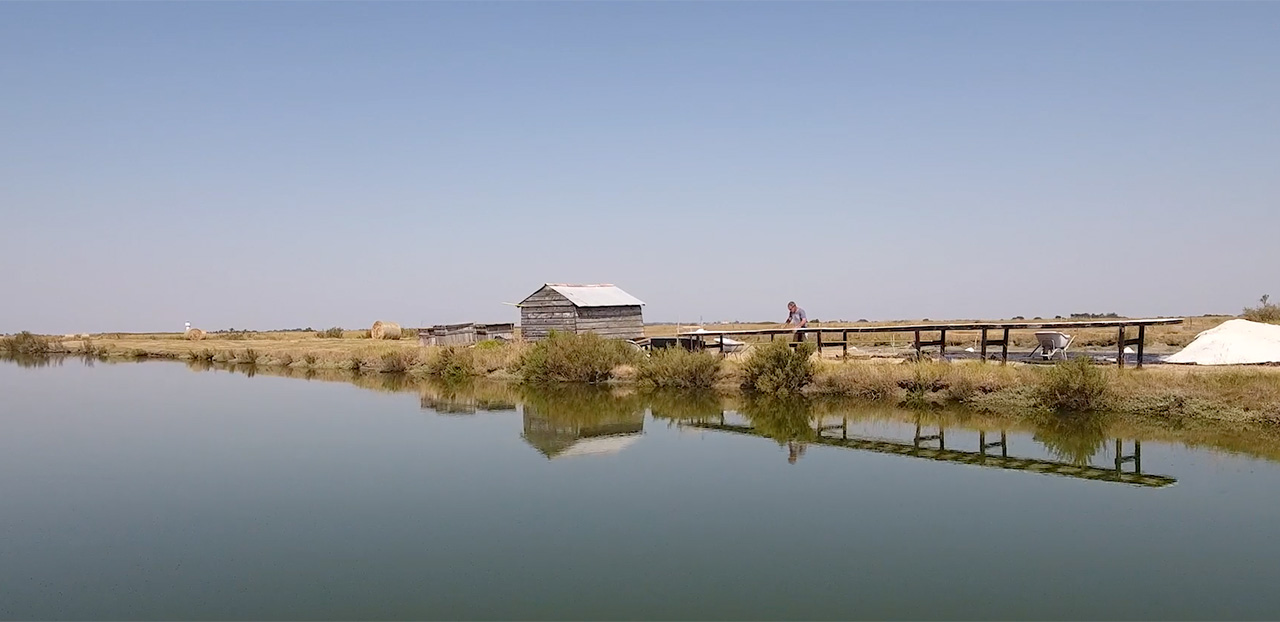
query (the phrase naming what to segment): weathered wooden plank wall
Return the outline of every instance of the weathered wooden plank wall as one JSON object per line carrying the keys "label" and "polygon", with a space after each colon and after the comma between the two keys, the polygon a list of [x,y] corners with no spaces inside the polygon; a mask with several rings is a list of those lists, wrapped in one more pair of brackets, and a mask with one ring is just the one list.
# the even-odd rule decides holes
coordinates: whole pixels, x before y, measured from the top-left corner
{"label": "weathered wooden plank wall", "polygon": [[534,341],[546,338],[551,330],[571,333],[576,332],[576,309],[568,299],[552,289],[545,287],[521,303],[521,326],[524,339]]}
{"label": "weathered wooden plank wall", "polygon": [[592,332],[607,338],[622,339],[638,339],[644,337],[644,329],[641,306],[620,306],[618,307],[587,307],[578,309],[577,332]]}

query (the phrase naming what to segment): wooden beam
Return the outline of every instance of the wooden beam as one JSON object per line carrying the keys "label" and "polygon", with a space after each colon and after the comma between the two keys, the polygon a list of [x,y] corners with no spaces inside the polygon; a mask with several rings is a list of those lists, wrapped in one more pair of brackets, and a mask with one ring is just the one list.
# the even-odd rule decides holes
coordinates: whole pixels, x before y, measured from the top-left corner
{"label": "wooden beam", "polygon": [[1139,326],[1138,331],[1137,358],[1137,368],[1141,369],[1143,365],[1144,353],[1145,331],[1146,326]]}

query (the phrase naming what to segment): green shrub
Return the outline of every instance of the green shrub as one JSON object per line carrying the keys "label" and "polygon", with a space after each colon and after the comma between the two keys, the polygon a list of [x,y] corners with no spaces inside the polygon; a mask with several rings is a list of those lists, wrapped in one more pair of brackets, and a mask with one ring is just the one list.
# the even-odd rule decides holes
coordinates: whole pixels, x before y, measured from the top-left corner
{"label": "green shrub", "polygon": [[317,338],[343,338],[344,334],[344,330],[340,327],[332,327],[315,333]]}
{"label": "green shrub", "polygon": [[438,350],[429,360],[426,367],[429,374],[446,380],[455,381],[479,375],[477,368],[474,354],[470,348],[455,346],[447,346]]}
{"label": "green shrub", "polygon": [[668,388],[710,388],[714,385],[721,371],[722,358],[708,352],[691,352],[682,348],[667,348],[655,351],[646,359],[641,362],[637,370],[638,381],[657,387]]}
{"label": "green shrub", "polygon": [[484,350],[494,350],[502,348],[505,344],[503,341],[495,339],[486,339],[475,344],[475,349]]}
{"label": "green shrub", "polygon": [[1269,295],[1263,295],[1259,302],[1259,306],[1255,307],[1246,307],[1243,311],[1243,317],[1251,321],[1280,324],[1280,305],[1274,304],[1269,302]]}
{"label": "green shrub", "polygon": [[577,382],[594,383],[607,381],[612,378],[613,370],[618,366],[635,362],[639,355],[632,346],[622,341],[605,339],[592,333],[579,334],[552,332],[547,338],[534,344],[521,359],[520,374],[525,382]]}
{"label": "green shrub", "polygon": [[743,388],[764,393],[782,394],[798,392],[812,381],[816,367],[811,358],[817,348],[811,343],[801,343],[792,348],[787,341],[775,341],[753,349],[743,364]]}
{"label": "green shrub", "polygon": [[403,353],[394,351],[383,353],[379,360],[378,371],[385,373],[402,373],[408,370],[409,363]]}
{"label": "green shrub", "polygon": [[7,337],[0,338],[0,351],[12,355],[33,355],[46,354],[55,349],[55,341],[51,338],[33,334],[28,331],[23,332]]}
{"label": "green shrub", "polygon": [[1103,409],[1109,400],[1111,392],[1110,379],[1106,372],[1085,356],[1057,364],[1042,373],[1038,379],[1037,396],[1040,403],[1044,406],[1056,410],[1079,411],[1094,411]]}

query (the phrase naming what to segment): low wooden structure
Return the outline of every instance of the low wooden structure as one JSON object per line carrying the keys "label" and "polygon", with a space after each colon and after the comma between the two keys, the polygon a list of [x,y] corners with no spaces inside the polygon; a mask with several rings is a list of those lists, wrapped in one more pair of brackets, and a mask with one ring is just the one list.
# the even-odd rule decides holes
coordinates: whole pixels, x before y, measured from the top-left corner
{"label": "low wooden structure", "polygon": [[491,324],[465,323],[464,324],[438,325],[429,328],[419,329],[419,345],[426,346],[468,345],[487,340],[496,340],[509,341],[514,339],[514,324]]}
{"label": "low wooden structure", "polygon": [[638,339],[644,337],[644,327],[641,307],[645,304],[614,285],[606,284],[582,285],[558,284],[547,284],[517,304],[521,313],[521,327],[523,339],[534,341],[544,339],[553,331],[572,333],[593,333],[611,339]]}
{"label": "low wooden structure", "polygon": [[[1077,329],[1113,327],[1117,329],[1117,364],[1123,367],[1125,359],[1125,347],[1135,345],[1137,367],[1143,366],[1145,334],[1147,326],[1181,324],[1184,318],[1148,318],[1080,321],[985,322],[971,323],[825,327],[812,325],[803,329],[783,328],[692,332],[681,333],[680,337],[693,339],[698,349],[724,349],[715,338],[722,336],[769,336],[771,341],[780,335],[797,336],[802,342],[811,336],[819,349],[826,347],[841,347],[847,356],[850,333],[913,333],[912,345],[918,356],[925,347],[938,347],[939,357],[946,353],[946,335],[948,331],[980,331],[980,355],[985,362],[989,348],[1000,347],[1000,361],[1007,362],[1010,331],[1016,330]],[[1136,336],[1129,337],[1129,328],[1136,328]],[[937,339],[930,338],[935,332]]]}

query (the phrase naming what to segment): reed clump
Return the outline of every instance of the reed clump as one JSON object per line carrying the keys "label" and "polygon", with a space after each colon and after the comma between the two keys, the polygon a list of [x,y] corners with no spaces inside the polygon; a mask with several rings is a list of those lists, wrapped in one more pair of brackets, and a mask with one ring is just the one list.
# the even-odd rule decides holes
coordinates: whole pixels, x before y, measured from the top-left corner
{"label": "reed clump", "polygon": [[1083,412],[1104,410],[1109,404],[1112,390],[1110,374],[1088,358],[1080,357],[1054,365],[1040,373],[1036,383],[1037,395],[1041,405],[1050,409]]}
{"label": "reed clump", "polygon": [[416,364],[416,356],[412,353],[400,351],[389,351],[384,353],[378,358],[376,368],[379,373],[403,373],[409,370],[412,366]]}
{"label": "reed clump", "polygon": [[477,365],[474,349],[458,346],[447,346],[438,349],[427,359],[426,370],[428,374],[448,381],[457,381],[480,375]]}
{"label": "reed clump", "polygon": [[651,353],[648,357],[642,360],[636,368],[636,378],[640,383],[659,388],[702,389],[714,387],[721,373],[722,359],[717,355],[707,352],[692,352],[682,348],[665,348]]}
{"label": "reed clump", "polygon": [[1258,306],[1254,307],[1246,307],[1243,311],[1243,317],[1248,320],[1276,324],[1280,324],[1280,305],[1275,304],[1270,302],[1269,295],[1263,295],[1260,299]]}
{"label": "reed clump", "polygon": [[798,393],[812,382],[817,366],[812,357],[817,348],[811,343],[801,343],[792,348],[786,341],[775,341],[752,349],[742,366],[742,389],[770,394]]}
{"label": "reed clump", "polygon": [[476,375],[487,375],[499,372],[517,371],[527,346],[522,342],[503,342],[495,340],[485,340],[476,344],[471,349]]}
{"label": "reed clump", "polygon": [[28,331],[23,331],[15,335],[0,338],[0,352],[14,356],[42,355],[57,351],[59,342],[53,338],[34,334]]}
{"label": "reed clump", "polygon": [[340,327],[332,327],[315,333],[316,338],[321,338],[340,339],[344,337],[344,330]]}
{"label": "reed clump", "polygon": [[519,373],[522,380],[533,383],[564,382],[593,383],[605,382],[613,378],[614,369],[620,366],[634,364],[638,358],[638,353],[629,345],[622,341],[608,340],[592,333],[580,334],[553,332],[547,338],[536,343],[525,352],[519,364]]}

